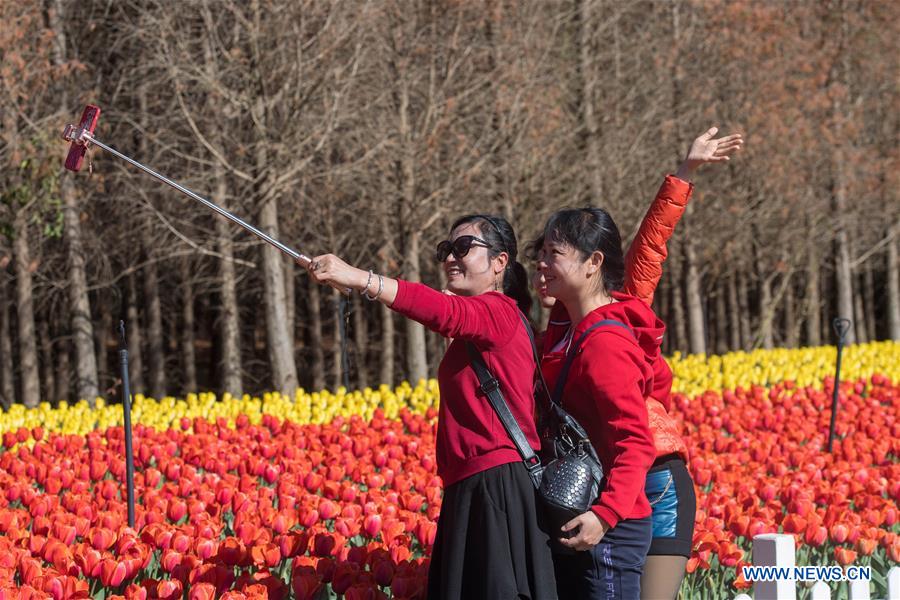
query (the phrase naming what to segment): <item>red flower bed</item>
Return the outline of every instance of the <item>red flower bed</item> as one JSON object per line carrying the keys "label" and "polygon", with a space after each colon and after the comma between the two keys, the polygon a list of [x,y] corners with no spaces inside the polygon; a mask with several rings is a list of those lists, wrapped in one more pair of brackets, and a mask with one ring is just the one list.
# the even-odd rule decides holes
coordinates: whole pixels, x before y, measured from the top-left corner
{"label": "red flower bed", "polygon": [[[368,425],[358,418],[338,419],[326,426],[300,426],[266,416],[258,427],[239,417],[236,429],[200,419],[182,422],[182,429],[159,432],[137,426],[134,432],[136,529],[127,527],[123,430],[119,427],[81,437],[52,434],[29,449],[24,445],[0,458],[0,598],[86,598],[102,592],[133,598],[181,598],[185,590],[194,598],[312,598],[326,585],[349,598],[381,598],[389,588],[394,598],[423,598],[428,553],[434,541],[442,489],[434,470],[433,425],[423,418],[406,413],[396,422],[377,416]],[[30,432],[19,432],[3,442],[25,441]]]}
{"label": "red flower bed", "polygon": [[[435,474],[433,413],[424,418],[405,411],[399,420],[386,420],[379,412],[369,424],[356,417],[323,425],[299,425],[268,416],[256,427],[240,416],[234,429],[223,421],[182,420],[180,430],[135,429],[136,528],[126,526],[124,441],[121,427],[79,436],[24,430],[4,434],[0,470],[0,598],[85,598],[94,596],[140,598],[315,598],[327,587],[349,599],[422,598],[441,499],[440,479]],[[798,564],[871,564],[876,575],[900,560],[900,418],[900,387],[876,376],[871,381],[843,384],[835,452],[825,452],[832,389],[798,388],[790,383],[674,399],[691,451],[690,467],[700,492],[694,555],[688,566],[687,592],[691,597],[747,584],[735,575],[749,558],[750,538],[760,532],[794,533],[800,546]]]}
{"label": "red flower bed", "polygon": [[789,381],[769,388],[758,387],[721,394],[710,392],[691,400],[679,394],[674,401],[684,420],[691,453],[690,469],[700,490],[694,553],[688,564],[689,572],[698,571],[689,581],[697,587],[750,587],[736,575],[750,559],[750,541],[756,533],[793,533],[798,543],[797,565],[864,564],[873,566],[877,590],[886,571],[900,560],[900,417],[900,388],[876,375],[868,386],[864,381],[842,383],[834,453],[826,452],[833,382],[826,378],[824,389],[798,388]]}

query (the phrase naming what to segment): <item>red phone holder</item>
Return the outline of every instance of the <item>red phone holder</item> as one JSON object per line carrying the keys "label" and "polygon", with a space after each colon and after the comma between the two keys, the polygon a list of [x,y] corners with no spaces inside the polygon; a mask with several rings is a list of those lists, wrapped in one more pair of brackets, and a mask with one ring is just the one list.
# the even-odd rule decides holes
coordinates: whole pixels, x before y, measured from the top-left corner
{"label": "red phone holder", "polygon": [[78,126],[66,125],[62,138],[72,143],[71,144],[65,163],[65,168],[72,171],[79,171],[83,163],[84,156],[90,143],[101,112],[100,108],[94,105],[87,105],[84,110]]}

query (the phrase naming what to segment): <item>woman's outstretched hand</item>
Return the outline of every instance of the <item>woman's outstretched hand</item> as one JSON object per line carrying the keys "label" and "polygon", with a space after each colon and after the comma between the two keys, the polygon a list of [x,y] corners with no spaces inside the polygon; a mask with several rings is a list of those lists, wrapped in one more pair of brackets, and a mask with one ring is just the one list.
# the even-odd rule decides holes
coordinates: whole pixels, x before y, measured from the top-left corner
{"label": "woman's outstretched hand", "polygon": [[742,134],[734,134],[719,138],[714,137],[718,131],[718,127],[712,127],[693,141],[683,162],[676,173],[677,177],[687,180],[697,168],[704,164],[730,161],[730,156],[742,149],[744,143]]}
{"label": "woman's outstretched hand", "polygon": [[368,282],[371,288],[371,278],[369,278],[369,272],[352,266],[333,254],[325,254],[313,258],[307,266],[307,270],[314,281],[321,284],[330,286],[345,294],[348,289],[362,291]]}
{"label": "woman's outstretched hand", "polygon": [[354,267],[348,264],[340,258],[332,254],[325,254],[313,258],[306,268],[312,279],[319,284],[328,285],[345,294],[349,291],[356,291],[364,294],[371,300],[378,300],[390,307],[397,296],[398,284],[397,280]]}

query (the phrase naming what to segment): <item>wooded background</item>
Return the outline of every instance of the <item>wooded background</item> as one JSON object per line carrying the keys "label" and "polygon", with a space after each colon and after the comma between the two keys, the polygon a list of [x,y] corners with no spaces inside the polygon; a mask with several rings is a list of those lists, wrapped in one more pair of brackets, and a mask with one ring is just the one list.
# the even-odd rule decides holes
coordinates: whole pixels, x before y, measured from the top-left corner
{"label": "wooded background", "polygon": [[[440,286],[441,273],[430,257],[455,217],[472,211],[502,213],[514,223],[523,247],[550,212],[567,205],[607,207],[629,240],[666,172],[673,172],[692,139],[711,125],[746,135],[746,149],[727,165],[702,168],[691,205],[673,240],[654,308],[668,324],[665,351],[699,352],[834,343],[831,322],[835,316],[852,317],[851,340],[900,339],[899,69],[900,3],[890,0],[727,1],[275,0],[22,0],[0,2],[0,157],[0,396],[4,404],[115,396],[118,319],[128,321],[132,390],[157,397],[200,390],[248,392],[336,387],[341,381],[339,296],[310,283],[301,268],[224,219],[99,149],[93,152],[93,173],[61,170],[67,147],[59,133],[90,101],[103,109],[96,137],[219,203],[308,255],[331,251],[364,268]],[[392,384],[433,374],[445,345],[418,325],[354,295],[347,325],[350,385]]]}

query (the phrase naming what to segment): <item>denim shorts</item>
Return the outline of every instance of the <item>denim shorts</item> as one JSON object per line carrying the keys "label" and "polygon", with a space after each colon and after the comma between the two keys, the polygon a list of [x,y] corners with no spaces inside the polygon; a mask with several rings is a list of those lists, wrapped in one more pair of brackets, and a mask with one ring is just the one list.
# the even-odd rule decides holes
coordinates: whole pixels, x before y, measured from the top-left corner
{"label": "denim shorts", "polygon": [[652,540],[648,555],[678,555],[690,558],[696,509],[696,496],[692,480],[683,459],[676,455],[669,455],[659,458],[646,476],[645,493],[652,507]]}

